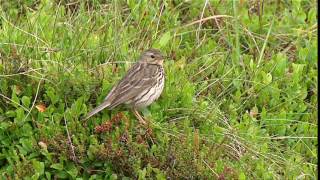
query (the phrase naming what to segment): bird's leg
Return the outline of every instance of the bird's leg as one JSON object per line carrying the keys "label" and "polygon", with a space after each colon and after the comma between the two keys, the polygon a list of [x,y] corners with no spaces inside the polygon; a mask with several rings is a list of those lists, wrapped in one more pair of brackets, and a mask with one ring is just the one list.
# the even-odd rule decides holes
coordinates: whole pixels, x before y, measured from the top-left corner
{"label": "bird's leg", "polygon": [[141,124],[146,125],[147,124],[145,120],[139,113],[135,108],[133,108],[133,112],[134,114]]}

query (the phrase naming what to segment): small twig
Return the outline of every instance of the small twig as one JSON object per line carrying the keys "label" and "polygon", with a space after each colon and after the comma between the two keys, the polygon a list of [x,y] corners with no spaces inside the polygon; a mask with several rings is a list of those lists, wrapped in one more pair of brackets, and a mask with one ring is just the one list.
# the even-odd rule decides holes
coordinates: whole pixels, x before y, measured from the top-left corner
{"label": "small twig", "polygon": [[75,153],[74,147],[72,143],[72,142],[68,129],[65,115],[64,114],[64,118],[65,128],[67,133],[68,139],[68,144],[70,145],[72,156],[72,160],[77,163],[78,163],[78,160]]}
{"label": "small twig", "polygon": [[11,45],[19,47],[29,48],[33,48],[33,49],[37,48],[46,52],[56,52],[62,50],[57,48],[44,47],[34,46],[21,44],[6,42],[0,42],[1,45]]}
{"label": "small twig", "polygon": [[162,14],[164,9],[164,4],[165,6],[164,2],[162,2],[161,7],[159,14],[159,17],[157,23],[155,36],[157,36],[159,27]]}
{"label": "small twig", "polygon": [[186,27],[199,23],[210,20],[210,19],[225,18],[231,18],[234,16],[224,15],[213,15],[215,16],[211,16],[198,20],[192,22],[181,27]]}
{"label": "small twig", "polygon": [[0,77],[10,77],[20,75],[25,75],[31,72],[37,72],[37,70],[41,70],[44,68],[39,68],[35,69],[31,69],[31,70],[19,73],[11,74],[4,74],[0,75]]}
{"label": "small twig", "polygon": [[[208,6],[210,11],[212,15],[215,15],[216,14],[216,10],[217,6],[214,10],[210,3],[208,3]],[[214,23],[215,22],[219,32],[220,30],[221,32],[221,28],[217,19],[214,19]],[[218,6],[221,2],[221,0],[220,0]]]}
{"label": "small twig", "polygon": [[48,47],[49,47],[49,44],[39,37],[33,34],[22,29],[17,26],[16,26],[12,23],[8,21],[5,17],[1,16],[3,20],[14,28],[34,38],[37,40],[41,41],[43,43]]}
{"label": "small twig", "polygon": [[[195,97],[197,97],[204,91],[210,87],[218,81],[219,80],[217,80],[213,82],[208,85],[204,88],[199,91],[196,95]],[[233,66],[231,69],[230,67],[230,70],[225,74],[220,78],[223,78],[231,72],[234,68]]]}
{"label": "small twig", "polygon": [[260,137],[258,138],[267,139],[276,140],[291,139],[316,139],[319,137],[315,136],[275,136],[273,137]]}
{"label": "small twig", "polygon": [[30,112],[27,108],[12,100],[8,97],[0,93],[0,96],[9,101],[18,106],[19,106],[25,110],[26,112],[30,113]]}
{"label": "small twig", "polygon": [[213,170],[208,164],[205,160],[202,160],[204,164],[208,167],[217,178],[219,177],[218,173]]}
{"label": "small twig", "polygon": [[206,0],[204,4],[200,18],[200,21],[197,31],[196,30],[197,43],[200,44],[200,32],[199,32],[201,28],[202,24],[202,20],[204,15],[205,9],[208,3],[208,0]]}
{"label": "small twig", "polygon": [[260,52],[260,54],[257,64],[257,65],[256,69],[257,71],[260,66],[260,64],[264,55],[264,52],[267,45],[269,36],[270,36],[271,30],[273,26],[275,18],[273,18],[271,23],[266,37],[262,48]]}
{"label": "small twig", "polygon": [[243,26],[244,32],[245,30],[252,39],[254,43],[259,54],[260,54],[260,50],[258,46],[254,36],[249,30],[244,27]]}
{"label": "small twig", "polygon": [[24,119],[23,121],[25,121],[30,114],[35,105],[39,92],[41,81],[42,83],[43,78],[41,78],[38,84],[36,92],[35,97],[34,99],[31,107]]}
{"label": "small twig", "polygon": [[[128,64],[126,63],[132,64],[136,62],[126,61],[113,61],[111,62],[109,61],[98,65],[97,66],[97,67],[102,66],[108,65],[112,64],[110,65],[115,64]],[[93,67],[92,69],[94,69]]]}

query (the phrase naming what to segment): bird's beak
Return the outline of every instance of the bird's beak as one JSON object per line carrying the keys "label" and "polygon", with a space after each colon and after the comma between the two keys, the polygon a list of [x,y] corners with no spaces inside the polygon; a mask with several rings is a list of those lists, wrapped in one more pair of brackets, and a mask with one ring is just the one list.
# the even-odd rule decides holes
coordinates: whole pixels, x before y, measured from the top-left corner
{"label": "bird's beak", "polygon": [[164,61],[164,59],[160,60],[157,60],[156,63],[157,64],[162,66]]}

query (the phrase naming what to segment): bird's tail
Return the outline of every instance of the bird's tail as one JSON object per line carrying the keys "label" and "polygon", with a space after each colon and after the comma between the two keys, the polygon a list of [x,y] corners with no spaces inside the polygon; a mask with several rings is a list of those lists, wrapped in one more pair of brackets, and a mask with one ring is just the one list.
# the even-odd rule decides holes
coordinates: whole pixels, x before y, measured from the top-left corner
{"label": "bird's tail", "polygon": [[90,112],[89,112],[85,118],[82,120],[86,120],[88,119],[97,113],[106,108],[110,105],[110,102],[106,101],[104,101],[104,102],[95,108]]}

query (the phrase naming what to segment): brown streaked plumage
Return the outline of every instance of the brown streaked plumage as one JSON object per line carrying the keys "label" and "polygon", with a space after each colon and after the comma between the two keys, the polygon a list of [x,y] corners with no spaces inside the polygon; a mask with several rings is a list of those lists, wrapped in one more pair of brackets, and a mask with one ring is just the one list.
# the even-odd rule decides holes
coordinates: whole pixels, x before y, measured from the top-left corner
{"label": "brown streaked plumage", "polygon": [[145,123],[142,117],[137,111],[137,109],[148,106],[158,98],[162,92],[164,85],[164,73],[163,64],[164,58],[160,51],[156,49],[149,49],[142,53],[140,60],[133,65],[128,71],[126,75],[113,87],[105,99],[103,103],[98,106],[88,113],[85,119],[87,119],[106,108],[110,110],[120,105],[124,104],[128,105],[133,108],[134,113],[141,123]]}

